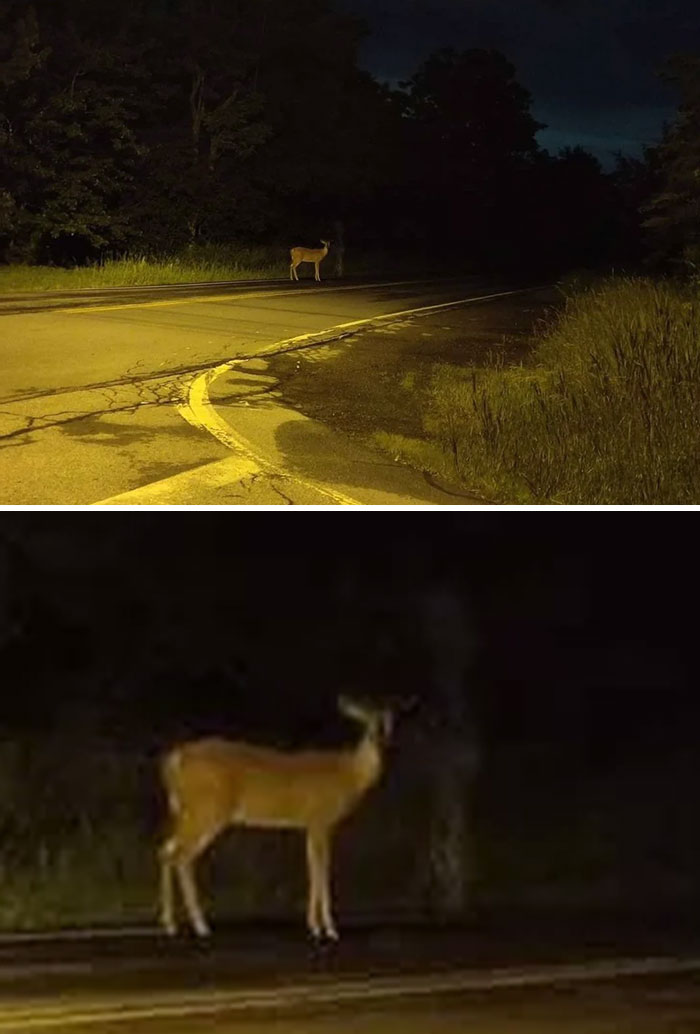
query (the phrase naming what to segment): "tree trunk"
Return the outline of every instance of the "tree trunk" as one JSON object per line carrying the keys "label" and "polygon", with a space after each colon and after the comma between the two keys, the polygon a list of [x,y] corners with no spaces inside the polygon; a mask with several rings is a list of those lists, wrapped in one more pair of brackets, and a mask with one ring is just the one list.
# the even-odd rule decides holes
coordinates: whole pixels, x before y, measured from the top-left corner
{"label": "tree trunk", "polygon": [[199,67],[195,67],[192,74],[192,81],[190,93],[190,104],[191,122],[192,142],[194,165],[198,165],[200,157],[200,139],[204,110],[204,84],[205,78],[204,73]]}
{"label": "tree trunk", "polygon": [[433,898],[437,911],[447,919],[462,914],[469,903],[469,890],[474,878],[473,839],[470,802],[478,765],[478,738],[465,683],[465,675],[474,654],[475,642],[470,613],[456,592],[446,585],[437,585],[428,590],[424,599],[423,616],[427,638],[433,651],[433,668],[437,705],[437,724],[433,755],[433,817],[430,834],[430,861]]}
{"label": "tree trunk", "polygon": [[344,252],[345,248],[344,241],[344,225],[341,219],[334,220],[334,231],[333,252],[335,259],[335,275],[342,278],[344,269]]}

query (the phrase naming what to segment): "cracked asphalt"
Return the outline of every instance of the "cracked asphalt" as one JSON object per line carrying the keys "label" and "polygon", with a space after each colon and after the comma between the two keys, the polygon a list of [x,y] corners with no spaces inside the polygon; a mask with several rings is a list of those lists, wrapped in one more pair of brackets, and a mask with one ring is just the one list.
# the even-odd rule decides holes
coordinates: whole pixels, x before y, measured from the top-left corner
{"label": "cracked asphalt", "polygon": [[[182,416],[190,384],[203,372],[237,356],[251,356],[298,335],[321,333],[339,324],[508,288],[473,278],[366,285],[354,283],[231,285],[86,292],[76,297],[38,296],[0,298],[0,352],[3,374],[0,390],[0,505],[85,505],[103,502],[130,505],[302,505],[335,503],[334,486],[350,484],[357,503],[435,503],[456,501],[425,484],[419,473],[394,471],[384,459],[343,434],[304,414],[300,407],[283,409],[284,400],[274,395],[275,419],[260,409],[222,407],[222,420],[234,417],[243,439],[218,437]],[[314,464],[312,456],[330,447],[339,460],[335,466]],[[297,438],[296,458],[282,444],[291,435]],[[301,440],[309,455],[299,456],[298,445]]]}

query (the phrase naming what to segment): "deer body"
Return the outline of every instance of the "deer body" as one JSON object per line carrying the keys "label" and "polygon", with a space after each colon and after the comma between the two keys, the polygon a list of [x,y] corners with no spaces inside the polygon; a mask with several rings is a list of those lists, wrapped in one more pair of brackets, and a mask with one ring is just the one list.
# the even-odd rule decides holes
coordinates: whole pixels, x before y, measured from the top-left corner
{"label": "deer body", "polygon": [[320,281],[319,265],[328,253],[330,241],[320,240],[324,246],[320,249],[309,249],[301,247],[294,247],[290,249],[290,255],[291,259],[290,268],[290,278],[298,281],[297,268],[302,262],[312,262],[315,266],[315,280]]}
{"label": "deer body", "polygon": [[210,932],[199,902],[194,875],[194,861],[230,825],[270,828],[295,828],[306,832],[309,889],[306,921],[312,936],[338,938],[330,908],[330,842],[333,829],[357,804],[382,773],[382,742],[391,730],[391,711],[372,711],[343,698],[340,709],[365,725],[365,733],[354,748],[342,750],[315,750],[288,752],[215,738],[192,741],[170,751],[163,760],[162,775],[172,818],[172,833],[161,848],[161,920],[168,933],[175,933],[173,873],[177,874],[189,920],[197,934],[204,936]]}

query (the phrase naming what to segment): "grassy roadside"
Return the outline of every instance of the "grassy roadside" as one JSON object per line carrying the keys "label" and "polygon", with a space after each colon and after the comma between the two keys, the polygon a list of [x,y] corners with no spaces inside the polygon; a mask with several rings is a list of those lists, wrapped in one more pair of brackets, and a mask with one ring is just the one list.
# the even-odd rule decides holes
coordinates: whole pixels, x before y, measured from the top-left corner
{"label": "grassy roadside", "polygon": [[99,264],[67,268],[45,266],[13,265],[0,268],[0,293],[87,289],[105,287],[119,287],[261,278],[275,278],[288,274],[288,264],[281,249],[269,247],[245,247],[227,248],[210,246],[163,258],[138,256],[107,260]]}
{"label": "grassy roadside", "polygon": [[[456,489],[456,475],[448,469],[438,443],[429,438],[423,426],[424,413],[429,404],[433,372],[440,363],[455,370],[497,362],[513,365],[524,361],[536,343],[536,327],[561,300],[555,289],[545,289],[481,302],[443,312],[434,312],[415,317],[401,317],[380,327],[361,329],[346,339],[317,348],[271,358],[268,372],[278,380],[283,400],[287,404],[363,445],[386,450],[390,458],[442,476]],[[398,293],[391,307],[401,310],[405,304]],[[468,495],[476,494],[469,485]]]}
{"label": "grassy roadside", "polygon": [[459,367],[436,364],[423,410],[423,436],[415,441],[377,434],[374,442],[412,462],[437,467],[439,473],[452,475],[494,500],[515,503],[594,504],[697,504],[700,500],[700,307],[697,291],[688,286],[637,279],[613,279],[566,297],[565,305],[539,332],[539,340],[529,359],[515,366],[503,362]]}
{"label": "grassy roadside", "polygon": [[[103,261],[98,264],[69,268],[22,265],[0,266],[0,293],[64,290],[68,291],[107,287],[122,287],[237,280],[286,278],[289,274],[288,248],[284,245],[246,246],[209,246],[190,249],[174,256],[158,257],[135,256]],[[379,251],[355,252],[347,250],[344,262],[344,275],[425,275],[442,272],[454,272],[453,268],[426,268],[424,257]],[[336,274],[333,246],[321,269],[321,276],[328,279]],[[302,266],[300,273],[301,277],[314,274],[311,266]]]}
{"label": "grassy roadside", "polygon": [[388,454],[395,461],[426,471],[490,502],[524,504],[698,504],[700,497],[700,301],[692,285],[634,278],[613,279],[503,299],[438,315],[400,320],[304,356],[281,357],[271,365],[287,402],[330,426]]}
{"label": "grassy roadside", "polygon": [[[651,766],[642,748],[595,778],[586,770],[583,757],[566,745],[544,742],[493,748],[475,786],[471,821],[473,838],[465,864],[472,883],[473,905],[480,906],[644,907],[674,904],[696,908],[700,838],[693,818],[694,796],[677,790],[697,784],[699,762],[694,745],[659,752]],[[154,923],[157,915],[158,877],[157,849],[165,830],[163,802],[158,791],[155,764],[142,754],[93,737],[68,754],[59,737],[45,734],[25,743],[0,742],[2,857],[0,861],[0,930],[35,930],[71,926]],[[430,766],[417,764],[423,748],[419,742],[404,751],[364,805],[339,828],[334,845],[334,892],[339,915],[385,916],[417,921],[434,919],[434,858],[431,847],[434,784]],[[197,875],[206,907],[213,920],[285,919],[303,924],[306,883],[303,841],[295,831],[236,830],[228,832],[201,860]]]}

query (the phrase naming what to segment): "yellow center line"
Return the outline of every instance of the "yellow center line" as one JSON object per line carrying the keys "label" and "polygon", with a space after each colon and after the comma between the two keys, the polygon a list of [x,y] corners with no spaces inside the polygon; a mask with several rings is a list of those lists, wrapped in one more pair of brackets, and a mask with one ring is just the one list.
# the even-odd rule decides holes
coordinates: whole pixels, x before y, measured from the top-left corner
{"label": "yellow center line", "polygon": [[[184,419],[197,428],[209,433],[229,449],[258,463],[263,470],[276,473],[308,489],[323,493],[341,505],[361,505],[359,502],[322,483],[290,475],[256,453],[248,441],[232,428],[217,412],[209,394],[209,386],[214,380],[251,360],[249,356],[235,358],[206,371],[191,382],[186,403],[177,407]],[[500,292],[448,302],[402,310],[379,316],[368,317],[335,325],[323,331],[304,334],[278,342],[255,353],[255,358],[291,351],[312,343],[322,344],[344,335],[361,326],[385,322],[405,316],[429,313],[478,301],[502,297],[541,288],[527,288]]]}
{"label": "yellow center line", "polygon": [[230,425],[217,413],[209,396],[208,387],[211,380],[225,369],[230,369],[230,364],[226,363],[195,379],[189,389],[187,403],[176,408],[183,418],[198,429],[209,433],[230,450],[258,465],[261,471],[278,475],[301,486],[328,497],[340,505],[359,505],[357,501],[325,485],[294,475],[293,477],[254,451],[249,442],[234,432]]}
{"label": "yellow center line", "polygon": [[[14,315],[29,315],[47,313],[76,314],[85,314],[115,311],[122,309],[172,307],[198,303],[209,303],[232,299],[247,300],[260,297],[275,298],[301,294],[310,288],[291,288],[277,291],[252,290],[244,293],[233,291],[203,296],[194,296],[187,298],[176,298],[159,300],[127,302],[103,305],[88,305],[61,307],[57,306],[47,309],[26,310],[20,313],[10,313]],[[351,291],[379,287],[388,287],[403,286],[427,281],[404,281],[335,286],[324,286],[324,294],[339,291]]]}
{"label": "yellow center line", "polygon": [[[512,290],[474,297],[459,299],[447,302],[407,309],[337,324],[322,331],[307,333],[267,346],[254,354],[256,359],[268,355],[297,348],[305,342],[323,344],[326,339],[330,340],[336,336],[340,337],[352,328],[388,321],[407,316],[425,314],[435,311],[458,307],[467,304],[542,289],[542,287],[531,287]],[[248,360],[252,357],[238,357],[216,368],[217,370],[229,365]]]}
{"label": "yellow center line", "polygon": [[443,973],[367,978],[339,978],[324,984],[313,982],[252,990],[231,990],[209,989],[160,993],[122,994],[118,1002],[112,1000],[23,1005],[6,1007],[0,1018],[0,1030],[17,1034],[21,1031],[47,1029],[73,1025],[94,1026],[100,1024],[165,1019],[182,1019],[189,1016],[223,1013],[254,1014],[262,1010],[279,1010],[311,1005],[366,1002],[395,999],[399,1001],[440,994],[466,993],[502,989],[547,987],[562,984],[582,984],[654,975],[675,976],[694,973],[700,969],[700,958],[654,956],[645,958],[614,958],[550,965],[448,971]]}
{"label": "yellow center line", "polygon": [[[362,505],[359,501],[321,482],[292,475],[258,453],[247,439],[234,430],[218,413],[210,397],[209,388],[213,381],[251,360],[326,343],[344,337],[359,328],[414,315],[419,315],[453,308],[483,300],[489,300],[543,289],[539,286],[505,291],[412,308],[337,324],[320,331],[303,334],[274,343],[250,355],[237,357],[206,370],[191,380],[185,401],[176,407],[182,418],[199,430],[209,433],[229,450],[251,464],[257,465],[262,472],[279,476],[290,482],[327,497],[340,505]],[[385,285],[360,285],[361,289],[371,286],[391,286]],[[105,505],[110,500],[101,500],[97,505]],[[164,487],[171,479],[165,479],[160,485]],[[135,492],[141,492],[149,486],[143,486]],[[177,304],[186,302],[178,299]]]}

